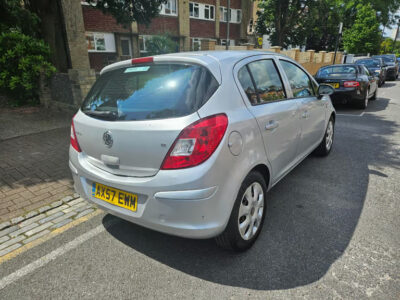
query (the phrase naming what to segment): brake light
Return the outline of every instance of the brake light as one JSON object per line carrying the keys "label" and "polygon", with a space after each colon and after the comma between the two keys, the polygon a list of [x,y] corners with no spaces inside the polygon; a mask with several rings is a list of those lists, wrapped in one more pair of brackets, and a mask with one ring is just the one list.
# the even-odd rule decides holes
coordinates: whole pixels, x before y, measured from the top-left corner
{"label": "brake light", "polygon": [[73,120],[75,116],[72,119],[71,124],[70,141],[71,146],[78,152],[81,152],[81,149],[78,142],[75,131],[74,124]]}
{"label": "brake light", "polygon": [[228,124],[228,117],[224,114],[218,114],[201,119],[183,129],[169,150],[160,168],[164,170],[171,169],[176,169],[192,167],[200,164],[207,160],[214,152],[220,143],[226,131]]}
{"label": "brake light", "polygon": [[345,82],[344,83],[344,87],[357,87],[361,84],[359,82],[355,81],[347,81]]}
{"label": "brake light", "polygon": [[153,57],[143,57],[141,58],[136,58],[131,60],[132,65],[133,64],[148,63],[152,63],[153,61]]}

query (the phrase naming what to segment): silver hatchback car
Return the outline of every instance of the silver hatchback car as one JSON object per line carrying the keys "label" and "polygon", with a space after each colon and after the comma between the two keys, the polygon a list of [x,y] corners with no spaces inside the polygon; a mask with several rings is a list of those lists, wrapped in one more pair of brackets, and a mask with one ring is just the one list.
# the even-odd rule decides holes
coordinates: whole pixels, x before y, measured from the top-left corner
{"label": "silver hatchback car", "polygon": [[134,59],[113,64],[104,68],[72,122],[69,158],[76,190],[81,196],[110,213],[137,224],[165,233],[190,238],[216,238],[217,243],[223,247],[241,251],[250,247],[260,234],[267,208],[266,192],[312,152],[322,156],[330,153],[334,135],[335,112],[329,96],[334,91],[332,87],[318,84],[299,64],[285,56],[273,53],[252,51],[213,51],[171,54]]}

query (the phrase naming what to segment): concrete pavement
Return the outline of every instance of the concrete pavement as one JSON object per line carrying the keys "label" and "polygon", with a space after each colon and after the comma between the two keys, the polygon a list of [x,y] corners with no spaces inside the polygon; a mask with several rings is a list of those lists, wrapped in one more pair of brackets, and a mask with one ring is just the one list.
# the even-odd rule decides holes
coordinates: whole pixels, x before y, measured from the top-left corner
{"label": "concrete pavement", "polygon": [[106,214],[100,214],[1,264],[0,271],[0,299],[82,298],[87,299],[118,298],[168,298],[235,299],[245,298],[276,299],[300,298],[321,299],[400,299],[400,155],[400,81],[388,83],[379,90],[379,99],[371,103],[363,115],[359,110],[346,107],[338,107],[334,148],[328,158],[309,157],[268,193],[268,209],[263,231],[253,248],[243,254],[234,254],[218,249],[212,240],[191,240],[174,237],[148,230]]}

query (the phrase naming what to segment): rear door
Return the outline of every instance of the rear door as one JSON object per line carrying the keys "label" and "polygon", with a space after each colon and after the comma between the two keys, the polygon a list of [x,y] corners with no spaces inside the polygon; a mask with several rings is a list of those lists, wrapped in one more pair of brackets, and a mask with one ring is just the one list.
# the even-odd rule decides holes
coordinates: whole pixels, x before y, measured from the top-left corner
{"label": "rear door", "polygon": [[298,143],[300,134],[300,127],[298,123],[298,105],[296,101],[288,98],[284,84],[277,68],[275,59],[271,58],[263,59],[249,59],[239,64],[235,68],[235,73],[242,89],[241,91],[247,106],[256,119],[260,129],[265,147],[267,151],[267,155],[271,165],[273,174],[273,181],[279,180],[294,163]]}
{"label": "rear door", "polygon": [[326,101],[319,100],[317,96],[316,85],[307,73],[295,63],[284,59],[280,59],[280,64],[285,75],[290,85],[293,97],[295,99],[299,102],[299,106],[301,130],[301,138],[299,142],[298,152],[297,155],[301,158],[315,148],[322,138],[325,130],[325,113]]}
{"label": "rear door", "polygon": [[118,175],[140,177],[152,176],[157,173],[169,149],[183,128],[199,119],[197,111],[211,96],[219,86],[216,80],[207,68],[196,64],[184,63],[163,62],[161,63],[143,63],[110,71],[101,75],[84,102],[80,111],[74,119],[74,124],[79,144],[82,150],[81,159],[85,162],[110,173]]}

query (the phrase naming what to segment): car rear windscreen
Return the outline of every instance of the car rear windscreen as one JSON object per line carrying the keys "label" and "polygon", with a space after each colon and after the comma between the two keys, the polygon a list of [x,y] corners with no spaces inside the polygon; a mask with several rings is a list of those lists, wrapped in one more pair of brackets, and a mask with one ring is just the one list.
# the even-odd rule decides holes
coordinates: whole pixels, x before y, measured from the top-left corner
{"label": "car rear windscreen", "polygon": [[395,63],[395,59],[393,57],[387,56],[377,56],[378,58],[382,58],[385,63],[389,65],[394,65]]}
{"label": "car rear windscreen", "polygon": [[362,64],[369,68],[379,68],[380,66],[380,61],[375,59],[367,59],[365,60],[361,59],[363,60],[359,60],[355,63],[360,64]]}
{"label": "car rear windscreen", "polygon": [[355,67],[353,66],[328,66],[330,67],[325,67],[320,69],[318,72],[317,76],[320,77],[329,77],[333,76],[336,77],[342,75],[356,75],[357,72]]}
{"label": "car rear windscreen", "polygon": [[145,120],[170,118],[184,116],[195,112],[208,100],[218,87],[218,83],[209,70],[199,65],[174,63],[150,64],[142,64],[110,71],[101,75],[87,96],[81,108],[83,112],[90,116],[97,118],[111,120]]}

